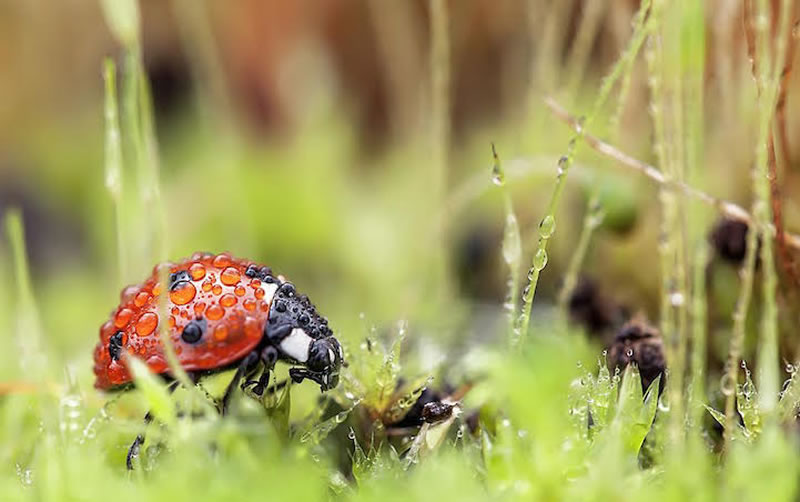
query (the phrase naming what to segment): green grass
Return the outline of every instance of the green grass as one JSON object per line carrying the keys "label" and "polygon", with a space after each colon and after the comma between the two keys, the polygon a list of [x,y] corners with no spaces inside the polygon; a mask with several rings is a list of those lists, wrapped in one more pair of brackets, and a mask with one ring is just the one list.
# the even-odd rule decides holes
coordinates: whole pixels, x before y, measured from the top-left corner
{"label": "green grass", "polygon": [[[343,113],[323,98],[294,137],[282,143],[252,144],[226,119],[216,129],[203,122],[215,108],[202,106],[202,118],[159,146],[140,52],[138,7],[135,1],[102,2],[110,26],[121,47],[121,64],[105,63],[105,162],[86,165],[75,184],[90,231],[92,263],[70,263],[44,277],[29,265],[21,214],[10,209],[3,218],[7,243],[0,256],[0,385],[0,500],[300,500],[770,500],[796,500],[799,465],[796,416],[800,387],[794,366],[780,392],[777,272],[773,263],[766,146],[780,75],[762,31],[756,36],[760,65],[750,140],[755,160],[751,186],[753,219],[735,309],[726,311],[705,271],[713,261],[704,233],[715,213],[689,198],[683,184],[708,192],[720,170],[704,167],[717,140],[707,132],[703,90],[705,35],[704,13],[692,0],[643,2],[626,46],[597,87],[580,85],[596,18],[580,23],[580,41],[563,72],[543,59],[536,64],[553,72],[532,85],[531,117],[475,133],[462,144],[454,144],[449,127],[448,2],[434,2],[432,63],[434,101],[426,131],[374,158],[358,155],[353,129]],[[238,394],[228,417],[219,417],[212,405],[232,375],[224,372],[172,393],[140,363],[132,362],[136,388],[123,394],[103,394],[92,389],[91,354],[98,332],[123,285],[144,278],[156,261],[179,258],[204,249],[229,252],[267,262],[293,280],[329,318],[349,362],[338,388],[322,396],[311,384],[290,385],[261,399]],[[617,274],[654,287],[670,367],[664,392],[659,396],[659,379],[643,391],[637,368],[610,372],[600,345],[566,321],[567,299],[582,271],[625,268]],[[449,260],[459,225],[476,213],[502,228],[497,267],[505,300],[477,323],[471,300],[458,294]],[[656,188],[609,172],[612,161],[584,147],[588,133],[618,139],[658,166],[664,179]],[[389,427],[407,413],[426,387],[442,390],[449,385],[459,399],[451,417],[399,432]],[[577,117],[586,110],[576,132],[564,127],[538,102],[544,81],[564,81]],[[634,85],[648,87],[652,132],[625,129],[625,104]],[[147,409],[155,416],[134,472],[125,470],[126,447],[141,430]],[[730,360],[723,374],[707,365],[706,340],[722,337]],[[630,251],[612,236],[635,211],[639,246]],[[43,157],[62,158],[79,147],[51,145]],[[81,146],[100,158],[102,130]],[[787,15],[778,26],[785,36],[790,28]],[[279,364],[276,380],[285,379],[288,368]],[[637,61],[648,76],[636,82]],[[629,260],[622,267],[609,248]],[[531,262],[526,289],[523,262]],[[758,362],[752,376],[744,359]],[[758,329],[746,320],[760,314]]]}

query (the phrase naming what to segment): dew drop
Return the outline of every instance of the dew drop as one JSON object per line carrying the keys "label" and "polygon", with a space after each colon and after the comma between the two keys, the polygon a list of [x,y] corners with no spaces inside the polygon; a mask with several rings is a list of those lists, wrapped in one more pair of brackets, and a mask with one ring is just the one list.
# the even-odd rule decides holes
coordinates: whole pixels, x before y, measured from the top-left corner
{"label": "dew drop", "polygon": [[196,315],[201,315],[205,309],[206,305],[204,302],[196,302],[193,308]]}
{"label": "dew drop", "polygon": [[547,253],[543,248],[539,248],[534,256],[533,264],[536,269],[540,271],[546,267],[548,259]]}
{"label": "dew drop", "polygon": [[137,307],[141,307],[145,305],[149,300],[150,299],[150,295],[149,293],[145,291],[141,291],[135,296],[134,301],[134,305]]}
{"label": "dew drop", "polygon": [[494,185],[499,186],[503,186],[505,180],[504,175],[498,163],[493,165],[492,172],[492,176],[491,178]]}
{"label": "dew drop", "polygon": [[246,310],[250,311],[254,311],[256,308],[256,301],[251,298],[248,298],[244,300],[243,305]]}
{"label": "dew drop", "polygon": [[212,288],[212,293],[217,296],[221,294],[222,292],[222,288],[219,284],[215,284]]}
{"label": "dew drop", "polygon": [[230,266],[224,269],[220,275],[220,279],[223,284],[230,286],[238,284],[241,278],[239,270],[235,267]]}
{"label": "dew drop", "polygon": [[241,297],[245,295],[246,291],[246,290],[243,286],[239,285],[234,290],[235,295]]}
{"label": "dew drop", "polygon": [[174,286],[170,292],[170,300],[177,305],[186,305],[194,299],[197,291],[193,283],[188,281],[181,281]]}
{"label": "dew drop", "polygon": [[238,301],[235,295],[230,293],[226,293],[219,300],[220,304],[224,307],[231,307],[235,305]]}
{"label": "dew drop", "polygon": [[206,311],[206,317],[210,320],[219,320],[224,316],[225,310],[222,306],[215,304],[208,307]]}
{"label": "dew drop", "polygon": [[200,263],[195,263],[190,266],[189,271],[190,276],[194,280],[199,280],[205,277],[206,271],[205,266]]}
{"label": "dew drop", "polygon": [[720,378],[720,384],[721,392],[726,396],[730,396],[734,394],[735,390],[735,382],[733,378],[727,372]]}
{"label": "dew drop", "polygon": [[133,310],[126,308],[122,308],[124,309],[119,310],[115,317],[114,324],[116,328],[121,328],[127,325],[131,318],[133,314]]}
{"label": "dew drop", "polygon": [[136,331],[138,335],[143,336],[148,336],[154,332],[158,324],[158,316],[154,313],[150,312],[146,312],[140,316],[136,324]]}
{"label": "dew drop", "polygon": [[222,323],[217,326],[214,331],[214,338],[219,341],[222,341],[226,339],[228,335],[228,328],[226,324]]}
{"label": "dew drop", "polygon": [[212,264],[215,267],[222,269],[231,265],[232,261],[230,254],[223,253],[218,255],[213,259]]}
{"label": "dew drop", "polygon": [[257,299],[261,299],[264,298],[265,294],[265,292],[263,288],[259,288],[255,290],[255,296]]}
{"label": "dew drop", "polygon": [[551,237],[555,229],[555,221],[553,215],[546,215],[541,221],[539,225],[539,234],[542,238],[547,239]]}

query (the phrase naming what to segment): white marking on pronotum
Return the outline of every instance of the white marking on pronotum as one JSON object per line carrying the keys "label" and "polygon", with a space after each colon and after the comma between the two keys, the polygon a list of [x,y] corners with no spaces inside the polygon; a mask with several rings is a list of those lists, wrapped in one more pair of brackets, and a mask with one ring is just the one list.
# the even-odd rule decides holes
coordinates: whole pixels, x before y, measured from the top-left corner
{"label": "white marking on pronotum", "polygon": [[307,335],[304,330],[298,328],[294,328],[291,333],[282,340],[279,345],[282,352],[299,362],[305,363],[308,359],[312,338]]}
{"label": "white marking on pronotum", "polygon": [[278,285],[274,283],[264,284],[263,288],[265,292],[264,300],[269,304],[271,304],[273,297],[278,288]]}
{"label": "white marking on pronotum", "polygon": [[333,364],[335,360],[335,354],[333,350],[329,348],[328,349],[329,361]]}

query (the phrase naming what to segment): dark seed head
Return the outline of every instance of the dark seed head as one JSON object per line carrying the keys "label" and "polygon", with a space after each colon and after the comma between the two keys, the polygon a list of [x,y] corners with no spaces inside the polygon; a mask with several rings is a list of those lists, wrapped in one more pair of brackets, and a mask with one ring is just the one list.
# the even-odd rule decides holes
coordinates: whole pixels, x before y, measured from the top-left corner
{"label": "dark seed head", "polygon": [[631,320],[623,326],[617,334],[615,339],[608,352],[608,363],[611,368],[618,368],[622,370],[630,363],[636,364],[641,375],[643,391],[645,391],[658,376],[662,375],[659,387],[659,393],[663,388],[665,383],[663,373],[666,368],[666,360],[664,354],[663,341],[659,331],[648,323],[644,318],[638,317]]}
{"label": "dark seed head", "polygon": [[713,228],[709,236],[709,240],[718,255],[721,259],[734,264],[740,264],[745,256],[747,244],[748,225],[741,221],[729,219],[722,219]]}
{"label": "dark seed head", "polygon": [[109,342],[108,349],[110,358],[114,361],[118,360],[121,353],[122,347],[123,331],[119,331],[110,337]]}
{"label": "dark seed head", "polygon": [[434,401],[425,404],[422,410],[422,420],[429,423],[436,423],[448,419],[452,414],[454,405],[440,401]]}
{"label": "dark seed head", "polygon": [[193,344],[198,342],[202,338],[206,323],[204,319],[202,320],[194,320],[188,323],[184,328],[181,334],[181,337],[184,342]]}

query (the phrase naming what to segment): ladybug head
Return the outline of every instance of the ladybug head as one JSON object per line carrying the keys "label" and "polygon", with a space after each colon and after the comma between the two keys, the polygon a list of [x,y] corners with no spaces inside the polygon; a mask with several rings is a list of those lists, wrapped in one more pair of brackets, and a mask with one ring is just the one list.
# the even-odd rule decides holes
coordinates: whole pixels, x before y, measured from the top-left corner
{"label": "ladybug head", "polygon": [[314,306],[305,295],[297,295],[294,286],[287,281],[279,287],[274,295],[264,333],[268,342],[278,349],[282,359],[300,364],[305,368],[292,368],[289,372],[295,383],[307,378],[319,384],[323,392],[338,386],[339,372],[343,362],[343,353],[340,345],[334,337],[326,319],[318,314]]}

